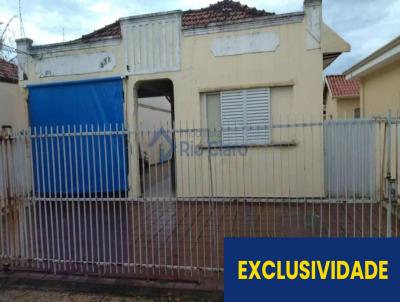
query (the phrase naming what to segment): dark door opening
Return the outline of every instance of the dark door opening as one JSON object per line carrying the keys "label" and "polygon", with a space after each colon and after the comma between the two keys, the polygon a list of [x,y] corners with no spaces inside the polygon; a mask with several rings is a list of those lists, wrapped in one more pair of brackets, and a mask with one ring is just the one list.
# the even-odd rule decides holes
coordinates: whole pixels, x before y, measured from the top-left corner
{"label": "dark door opening", "polygon": [[173,130],[174,126],[174,101],[173,84],[171,80],[156,80],[139,82],[136,87],[137,91],[138,111],[137,117],[138,123],[139,157],[140,177],[141,193],[142,197],[171,197],[175,196],[176,189],[175,170],[175,138]]}

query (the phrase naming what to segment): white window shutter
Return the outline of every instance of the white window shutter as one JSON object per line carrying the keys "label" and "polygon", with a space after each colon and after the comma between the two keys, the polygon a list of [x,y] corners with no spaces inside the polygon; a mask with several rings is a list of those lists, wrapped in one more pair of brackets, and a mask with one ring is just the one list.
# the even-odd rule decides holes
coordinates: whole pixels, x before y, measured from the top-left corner
{"label": "white window shutter", "polygon": [[235,91],[225,91],[221,92],[221,125],[223,130],[222,133],[222,145],[235,145],[242,144],[246,143],[244,133],[245,121],[245,117],[244,90],[237,90]]}
{"label": "white window shutter", "polygon": [[222,136],[222,145],[234,145],[247,144],[251,145],[258,144],[266,144],[271,142],[271,130],[270,123],[271,119],[270,98],[270,88],[261,88],[257,89],[252,89],[221,92],[221,124],[223,129]]}
{"label": "white window shutter", "polygon": [[248,144],[266,144],[271,142],[271,134],[270,121],[271,117],[270,102],[270,88],[261,88],[259,89],[250,89],[244,91],[245,97],[245,106],[246,110],[245,114],[246,126],[246,136]]}

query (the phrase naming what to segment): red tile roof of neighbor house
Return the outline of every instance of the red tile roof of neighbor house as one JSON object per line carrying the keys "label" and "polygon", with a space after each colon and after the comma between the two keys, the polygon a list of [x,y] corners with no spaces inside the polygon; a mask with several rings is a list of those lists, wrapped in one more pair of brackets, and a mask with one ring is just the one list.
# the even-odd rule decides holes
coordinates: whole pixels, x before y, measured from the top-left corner
{"label": "red tile roof of neighbor house", "polygon": [[8,62],[0,58],[0,82],[4,82],[17,83],[18,81],[18,73],[17,66],[14,64]]}
{"label": "red tile roof of neighbor house", "polygon": [[[182,27],[205,27],[213,23],[242,20],[273,15],[276,13],[267,12],[263,10],[259,10],[255,8],[251,8],[238,2],[230,0],[225,0],[212,4],[208,7],[195,10],[189,10],[182,13]],[[121,37],[121,31],[120,22],[117,21],[91,33],[83,36],[79,40],[86,42],[88,42],[107,37]]]}
{"label": "red tile roof of neighbor house", "polygon": [[340,97],[359,96],[360,94],[360,84],[358,80],[346,80],[346,79],[344,75],[331,75],[326,77],[326,81],[329,89],[330,90],[333,97]]}

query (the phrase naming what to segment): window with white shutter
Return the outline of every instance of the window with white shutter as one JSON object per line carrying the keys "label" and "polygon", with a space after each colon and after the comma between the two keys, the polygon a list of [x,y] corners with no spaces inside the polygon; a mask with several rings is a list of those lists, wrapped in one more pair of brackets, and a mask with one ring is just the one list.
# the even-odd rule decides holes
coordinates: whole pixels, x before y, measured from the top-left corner
{"label": "window with white shutter", "polygon": [[[214,100],[216,95],[219,95],[220,103],[219,109],[221,118],[220,123],[222,130],[221,144],[225,146],[248,145],[254,145],[267,144],[271,142],[271,130],[270,126],[271,116],[271,93],[270,88],[258,88],[256,89],[250,89],[226,91],[211,94]],[[205,99],[206,107],[206,115],[215,120],[215,114],[211,114],[208,106],[210,95],[206,95]],[[206,125],[209,124],[208,119]]]}

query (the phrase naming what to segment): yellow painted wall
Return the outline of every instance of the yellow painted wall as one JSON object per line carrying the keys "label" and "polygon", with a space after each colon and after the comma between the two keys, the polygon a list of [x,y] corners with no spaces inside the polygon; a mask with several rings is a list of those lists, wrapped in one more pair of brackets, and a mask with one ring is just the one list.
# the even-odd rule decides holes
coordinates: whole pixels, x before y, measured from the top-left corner
{"label": "yellow painted wall", "polygon": [[[400,60],[397,61],[376,71],[366,75],[360,79],[361,85],[361,112],[364,117],[386,117],[390,109],[393,116],[400,116]],[[397,136],[399,130],[392,126],[392,146],[391,153],[392,157],[391,164],[391,178],[396,180],[398,171],[396,158],[397,156],[396,146],[398,141]],[[381,187],[381,193],[382,195],[385,187],[383,179],[387,172],[386,163],[383,168],[379,186]],[[384,131],[385,127],[381,126],[380,136],[381,140],[377,143],[381,146],[386,146],[384,141],[386,134]],[[383,158],[385,164],[387,159],[385,150],[380,150],[380,154],[379,158]]]}
{"label": "yellow painted wall", "polygon": [[348,98],[333,98],[329,92],[328,94],[326,104],[326,119],[334,119],[332,120],[341,119],[354,119],[354,112],[356,108],[360,108],[360,98],[356,97]]}
{"label": "yellow painted wall", "polygon": [[[272,90],[272,101],[271,108],[273,124],[295,119],[322,120],[322,55],[320,49],[307,51],[304,37],[305,25],[302,23],[260,29],[189,37],[184,37],[182,44],[182,71],[174,81],[176,101],[176,121],[183,120],[195,121],[196,125],[201,126],[201,106],[200,93],[242,88],[286,86],[290,83],[294,84],[290,90]],[[298,145],[293,147],[249,147],[246,156],[215,156],[209,159],[207,153],[195,159],[183,155],[177,159],[177,194],[183,196],[213,195],[218,196],[319,196],[323,195],[323,172],[321,135],[318,135],[316,129],[312,139],[308,128],[303,137],[300,128],[296,134],[287,128],[273,131],[272,143],[280,143],[294,140],[298,140]],[[230,35],[238,35],[275,30],[281,40],[277,52],[250,54],[215,58],[209,48],[215,38]],[[201,143],[198,139],[192,139],[194,145]],[[210,186],[210,176],[212,176],[212,192]]]}
{"label": "yellow painted wall", "polygon": [[[1,152],[3,157],[0,161],[0,184],[0,208],[4,207],[6,189],[4,175],[4,171],[9,171],[9,180],[14,181],[14,189],[16,193],[29,190],[30,172],[30,166],[27,160],[25,162],[25,156],[30,157],[30,152],[24,152],[25,146],[29,144],[29,141],[21,140],[7,140],[0,143]],[[14,133],[18,130],[26,129],[28,125],[27,104],[22,94],[22,92],[18,84],[12,83],[0,82],[0,133],[2,126],[11,126]],[[13,169],[5,170],[7,164],[15,168]],[[20,175],[25,175],[23,180]],[[13,154],[12,158],[9,154]],[[9,150],[12,152],[5,152]]]}
{"label": "yellow painted wall", "polygon": [[337,99],[332,97],[332,95],[329,91],[326,98],[326,119],[328,120],[333,119],[337,119],[338,113]]}
{"label": "yellow painted wall", "polygon": [[361,89],[362,99],[361,104],[362,114],[365,116],[386,116],[388,111],[391,110],[393,115],[400,115],[400,59],[396,62],[362,78],[361,81]]}
{"label": "yellow painted wall", "polygon": [[360,99],[358,98],[338,98],[337,101],[337,113],[338,119],[350,119],[354,118],[354,111],[356,108],[360,108]]}
{"label": "yellow painted wall", "polygon": [[179,196],[226,196],[235,197],[240,196],[263,197],[300,197],[321,196],[323,192],[323,169],[322,126],[311,127],[287,128],[275,129],[273,133],[273,140],[285,142],[292,141],[298,142],[293,146],[280,146],[237,148],[224,149],[220,148],[211,150],[203,149],[202,155],[192,156],[179,152],[179,141],[189,142],[191,146],[202,144],[199,138],[184,134],[182,138],[178,138],[177,183],[177,191]]}
{"label": "yellow painted wall", "polygon": [[[262,29],[186,37],[182,40],[182,70],[178,77],[186,83],[176,90],[176,119],[199,119],[200,105],[199,92],[267,86],[285,85],[285,83],[294,83],[293,103],[290,109],[298,113],[304,112],[306,107],[308,114],[320,114],[322,110],[322,102],[317,103],[322,97],[322,54],[319,49],[307,51],[304,36],[304,23],[293,24],[271,27]],[[215,57],[210,50],[211,45],[215,38],[232,35],[240,35],[268,31],[273,31],[277,33],[280,39],[280,44],[276,52],[249,54],[221,57]],[[278,115],[289,112],[289,106],[285,112],[274,112]]]}
{"label": "yellow painted wall", "polygon": [[22,93],[18,84],[2,82],[0,82],[0,127],[4,125],[9,125],[13,127],[13,129],[25,129],[28,125],[28,119],[26,102],[23,98]]}

